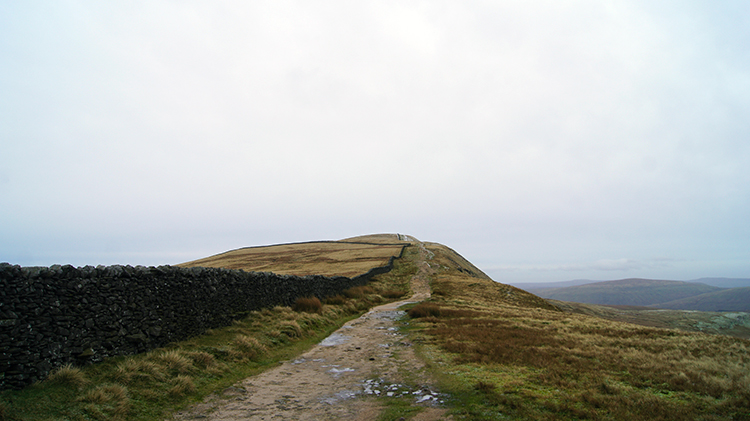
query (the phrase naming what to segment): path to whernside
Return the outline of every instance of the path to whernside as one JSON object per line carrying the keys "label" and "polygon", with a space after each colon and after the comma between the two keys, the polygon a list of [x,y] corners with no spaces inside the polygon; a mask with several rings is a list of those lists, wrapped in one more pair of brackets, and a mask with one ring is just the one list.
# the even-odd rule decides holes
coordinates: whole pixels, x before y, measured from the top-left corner
{"label": "path to whernside", "polygon": [[288,361],[275,368],[249,378],[224,391],[222,397],[212,396],[205,401],[175,415],[174,420],[332,420],[336,419],[359,420],[375,420],[384,409],[384,399],[407,396],[412,405],[425,407],[413,420],[449,420],[440,404],[443,399],[426,376],[423,362],[416,357],[411,342],[397,330],[395,323],[405,313],[398,308],[405,304],[424,300],[430,297],[429,281],[431,253],[420,243],[416,243],[420,248],[418,271],[411,280],[413,296],[409,299],[376,307],[361,317],[349,322],[312,349],[292,361]]}

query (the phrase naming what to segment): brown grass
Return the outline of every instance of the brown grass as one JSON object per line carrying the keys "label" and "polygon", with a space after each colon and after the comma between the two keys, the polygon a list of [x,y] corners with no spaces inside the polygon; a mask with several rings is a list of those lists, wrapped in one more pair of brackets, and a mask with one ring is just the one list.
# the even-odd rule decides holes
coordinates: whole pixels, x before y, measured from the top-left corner
{"label": "brown grass", "polygon": [[353,298],[357,299],[364,298],[366,295],[374,293],[374,289],[369,286],[355,286],[357,287],[352,287],[348,289],[343,292],[345,296],[349,298]]}
{"label": "brown grass", "polygon": [[346,297],[340,294],[338,294],[338,295],[330,297],[326,297],[324,301],[325,301],[325,304],[334,305],[341,305],[346,303]]}
{"label": "brown grass", "polygon": [[257,360],[264,356],[267,351],[266,347],[259,342],[256,338],[246,335],[240,335],[233,341],[233,346],[237,356],[251,360]]}
{"label": "brown grass", "polygon": [[365,273],[373,268],[386,265],[391,257],[399,255],[404,246],[395,241],[390,244],[362,244],[343,241],[339,242],[317,242],[244,248],[177,265],[183,267],[217,267],[250,271],[266,271],[281,274],[343,276],[351,277]]}
{"label": "brown grass", "polygon": [[84,408],[90,417],[97,420],[125,420],[131,406],[126,388],[120,385],[112,384],[103,384],[88,391],[77,400],[84,403]]}
{"label": "brown grass", "polygon": [[391,299],[395,299],[403,297],[406,293],[406,291],[402,290],[391,289],[389,290],[380,291],[379,294],[380,295],[385,298]]}
{"label": "brown grass", "polygon": [[322,312],[322,304],[320,300],[316,297],[301,297],[296,299],[292,309],[297,312],[318,313]]}
{"label": "brown grass", "polygon": [[51,382],[66,385],[77,389],[86,385],[89,381],[81,369],[75,367],[70,364],[67,364],[55,370],[49,375],[47,380]]}
{"label": "brown grass", "polygon": [[414,318],[435,317],[440,317],[441,313],[440,307],[434,304],[428,303],[421,303],[416,306],[410,309],[407,313],[410,317]]}
{"label": "brown grass", "polygon": [[158,360],[165,365],[167,369],[172,370],[178,373],[189,373],[194,367],[191,359],[186,356],[179,350],[170,350],[162,353],[158,356]]}
{"label": "brown grass", "polygon": [[172,385],[168,392],[170,396],[174,398],[183,396],[191,393],[195,391],[195,386],[192,378],[188,376],[184,375],[179,375],[172,379],[170,382]]}
{"label": "brown grass", "polygon": [[432,287],[444,293],[410,310],[411,324],[426,334],[425,342],[429,345],[436,368],[449,361],[451,386],[455,394],[468,396],[457,413],[471,419],[551,419],[714,420],[750,419],[750,341],[733,338],[647,327],[562,312],[537,297],[512,287],[482,280],[455,269],[457,258],[452,260],[435,250],[442,269],[433,277]]}

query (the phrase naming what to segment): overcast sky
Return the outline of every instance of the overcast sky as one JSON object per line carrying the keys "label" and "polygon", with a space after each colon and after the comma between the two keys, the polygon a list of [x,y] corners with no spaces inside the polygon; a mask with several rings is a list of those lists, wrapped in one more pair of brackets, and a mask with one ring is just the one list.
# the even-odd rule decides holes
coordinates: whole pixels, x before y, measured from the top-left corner
{"label": "overcast sky", "polygon": [[553,281],[638,277],[685,280],[711,276],[750,278],[750,1],[324,1],[58,1],[0,2],[0,260],[21,265],[174,264],[245,246],[343,238],[370,233],[399,232],[450,246],[500,282]]}

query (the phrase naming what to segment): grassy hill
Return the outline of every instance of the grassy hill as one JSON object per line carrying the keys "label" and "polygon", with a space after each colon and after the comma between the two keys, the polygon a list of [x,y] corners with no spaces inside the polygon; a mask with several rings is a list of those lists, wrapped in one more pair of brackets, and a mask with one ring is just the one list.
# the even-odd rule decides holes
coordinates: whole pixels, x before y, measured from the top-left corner
{"label": "grassy hill", "polygon": [[399,242],[397,236],[370,236],[339,241],[312,242],[243,248],[222,253],[209,257],[176,265],[182,267],[207,267],[237,269],[248,271],[264,271],[301,276],[314,274],[330,276],[342,276],[351,277],[362,274],[373,268],[386,265],[391,257],[399,255],[406,242]]}
{"label": "grassy hill", "polygon": [[455,415],[460,419],[495,420],[558,420],[591,419],[614,420],[750,420],[750,374],[747,370],[750,341],[725,336],[641,326],[563,310],[513,287],[474,277],[447,263],[450,257],[438,249],[428,246],[439,265],[432,282],[434,294],[431,300],[412,308],[408,328],[422,343],[420,351],[443,380],[443,388],[454,396],[456,403]]}
{"label": "grassy hill", "polygon": [[[22,391],[8,391],[0,393],[0,421],[64,419],[79,420],[162,420],[181,408],[254,373],[278,365],[278,360],[293,358],[352,317],[356,317],[371,306],[388,300],[389,292],[405,293],[417,265],[429,265],[432,298],[409,309],[409,317],[403,320],[403,329],[440,383],[454,420],[565,420],[590,419],[613,420],[750,420],[750,341],[730,337],[635,325],[561,307],[520,289],[494,281],[451,248],[435,243],[420,243],[408,236],[379,235],[337,242],[330,249],[329,242],[290,247],[279,246],[245,249],[212,257],[203,264],[223,264],[276,271],[299,270],[331,270],[335,273],[352,273],[388,259],[394,249],[389,244],[407,246],[391,272],[375,277],[369,286],[323,302],[315,313],[281,306],[255,313],[229,327],[163,349],[83,368],[70,368]],[[654,288],[665,298],[675,286],[657,283]],[[428,261],[419,261],[420,247],[428,249]],[[340,243],[370,243],[368,248],[351,247]],[[623,290],[638,282],[625,280]]]}
{"label": "grassy hill", "polygon": [[542,297],[562,301],[609,305],[648,306],[679,300],[721,290],[720,288],[697,283],[677,281],[638,279],[622,279],[624,280],[598,282],[562,288],[542,289],[533,289],[532,292]]}
{"label": "grassy hill", "polygon": [[750,287],[738,288],[725,289],[657,304],[656,307],[666,309],[698,310],[699,311],[733,311],[750,312]]}
{"label": "grassy hill", "polygon": [[624,322],[653,327],[675,329],[693,332],[701,332],[731,336],[744,339],[750,339],[750,313],[703,311],[693,311],[666,309],[658,309],[651,307],[629,306],[612,306],[560,301],[554,300],[547,300],[553,305],[564,311],[592,316],[620,322]]}

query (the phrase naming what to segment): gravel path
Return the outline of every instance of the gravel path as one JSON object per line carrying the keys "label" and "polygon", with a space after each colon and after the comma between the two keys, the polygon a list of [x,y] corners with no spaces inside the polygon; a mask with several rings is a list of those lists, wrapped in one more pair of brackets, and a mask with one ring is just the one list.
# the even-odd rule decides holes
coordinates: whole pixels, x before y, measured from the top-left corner
{"label": "gravel path", "polygon": [[425,374],[424,365],[415,355],[410,340],[398,331],[395,321],[405,314],[398,308],[408,303],[423,301],[430,296],[428,277],[431,269],[428,261],[432,254],[420,243],[416,243],[420,248],[419,272],[411,279],[413,296],[408,299],[376,307],[363,316],[348,323],[310,350],[292,361],[288,361],[275,368],[249,378],[223,391],[222,396],[213,396],[203,402],[175,415],[174,420],[331,420],[336,419],[375,420],[382,411],[385,399],[403,397],[424,408],[413,420],[446,420],[441,403],[444,397],[436,391]]}

